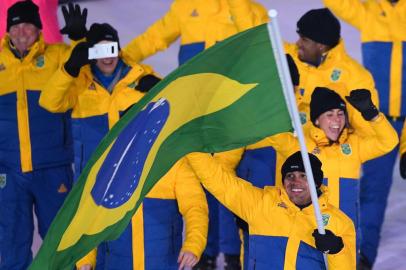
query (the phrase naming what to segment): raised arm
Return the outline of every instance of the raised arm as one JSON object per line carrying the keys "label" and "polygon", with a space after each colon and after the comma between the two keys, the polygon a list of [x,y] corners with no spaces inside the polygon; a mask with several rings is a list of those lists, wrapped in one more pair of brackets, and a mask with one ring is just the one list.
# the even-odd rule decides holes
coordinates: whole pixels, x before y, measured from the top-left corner
{"label": "raised arm", "polygon": [[138,63],[150,56],[153,55],[159,51],[165,50],[168,47],[180,36],[180,24],[178,16],[178,12],[177,1],[174,1],[169,11],[160,19],[152,24],[146,31],[135,38],[124,48],[122,50],[122,55],[126,58]]}
{"label": "raised arm", "polygon": [[328,8],[338,17],[343,20],[352,25],[359,30],[364,22],[365,24],[366,10],[365,5],[359,0],[323,0],[324,5]]}
{"label": "raised arm", "polygon": [[258,25],[268,22],[269,19],[265,8],[261,5],[253,1],[249,0],[227,0],[229,5],[231,15],[238,30],[239,31],[243,31]]}
{"label": "raised arm", "polygon": [[347,101],[358,111],[360,112],[363,118],[367,121],[374,132],[374,134],[362,139],[359,144],[360,148],[360,157],[363,162],[383,155],[389,152],[398,144],[399,140],[397,133],[382,113],[381,114],[372,101],[370,91],[365,89],[358,89],[351,91],[349,96],[346,96]]}
{"label": "raised arm", "polygon": [[195,173],[205,188],[212,194],[225,206],[241,218],[249,223],[252,218],[256,207],[263,197],[263,190],[255,187],[251,184],[236,176],[227,169],[226,169],[214,158],[210,154],[196,153],[192,153],[187,156],[188,161]]}

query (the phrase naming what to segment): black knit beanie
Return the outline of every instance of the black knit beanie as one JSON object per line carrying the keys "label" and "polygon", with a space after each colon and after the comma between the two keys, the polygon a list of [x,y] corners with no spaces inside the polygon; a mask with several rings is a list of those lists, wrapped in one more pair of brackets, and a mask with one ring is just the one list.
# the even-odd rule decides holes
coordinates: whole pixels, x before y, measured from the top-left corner
{"label": "black knit beanie", "polygon": [[311,96],[310,107],[310,118],[314,125],[318,117],[325,112],[334,109],[339,109],[343,110],[346,115],[347,113],[346,104],[342,98],[334,91],[324,87],[316,87],[313,92]]}
{"label": "black knit beanie", "polygon": [[325,8],[315,9],[309,11],[302,16],[297,23],[297,33],[298,33],[316,42],[333,47],[339,43],[340,37],[340,24],[337,18],[333,15],[329,9]]}
{"label": "black knit beanie", "polygon": [[37,27],[38,29],[42,29],[42,24],[40,18],[38,6],[30,0],[22,1],[17,2],[7,9],[7,32],[9,32],[11,26],[16,25],[22,23],[30,23]]}
{"label": "black knit beanie", "polygon": [[[303,163],[303,161],[300,150],[290,156],[284,163],[282,166],[281,170],[283,183],[287,173],[297,171],[301,172],[305,172],[305,169]],[[321,170],[322,165],[321,161],[314,155],[310,153],[309,152],[309,157],[315,184],[318,189],[321,185],[323,180],[323,173],[322,168]]]}
{"label": "black knit beanie", "polygon": [[110,25],[106,23],[101,24],[97,23],[95,23],[91,25],[89,30],[87,34],[87,41],[89,45],[89,47],[91,47],[103,40],[110,41],[115,41],[119,43],[119,41],[118,32]]}

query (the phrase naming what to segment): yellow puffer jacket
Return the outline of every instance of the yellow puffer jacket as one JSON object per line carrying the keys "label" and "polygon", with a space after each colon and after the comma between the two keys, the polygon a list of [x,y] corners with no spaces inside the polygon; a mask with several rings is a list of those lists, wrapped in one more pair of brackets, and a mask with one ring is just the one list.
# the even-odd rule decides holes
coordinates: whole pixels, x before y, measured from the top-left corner
{"label": "yellow puffer jacket", "polygon": [[47,112],[39,106],[38,99],[47,81],[52,75],[64,62],[69,54],[69,46],[62,44],[49,45],[45,44],[41,34],[38,41],[33,44],[28,53],[22,60],[16,57],[13,53],[8,35],[1,40],[0,49],[0,149],[0,162],[18,171],[29,172],[35,169],[57,166],[71,163],[73,158],[71,133],[68,114],[61,113],[57,114]]}
{"label": "yellow puffer jacket", "polygon": [[[156,53],[165,49],[177,39],[180,37],[179,65],[183,63],[198,53],[220,41],[239,32],[239,30],[230,14],[229,0],[175,0],[172,4],[169,11],[159,20],[150,26],[145,32],[134,39],[130,43],[123,51],[125,56],[138,62]],[[240,17],[250,16],[256,25],[266,21],[267,17],[265,9],[260,5],[250,0],[245,6],[239,6],[236,10]]]}
{"label": "yellow puffer jacket", "polygon": [[406,37],[406,0],[399,0],[394,6],[388,0],[368,0],[364,1],[356,0],[323,0],[324,4],[330,9],[339,17],[360,31],[362,46],[363,64],[373,75],[379,95],[382,112],[393,117],[406,116],[406,87],[402,82],[406,75],[406,69],[404,68],[405,56],[404,56]]}
{"label": "yellow puffer jacket", "polygon": [[[317,226],[315,221],[313,205],[309,206],[301,210],[290,201],[285,191],[279,187],[266,187],[262,189],[255,187],[226,170],[214,158],[206,154],[194,153],[188,156],[188,160],[197,175],[206,189],[210,192],[224,205],[249,224],[250,265],[248,269],[297,269],[298,264],[304,269],[325,269],[322,253],[316,249],[312,233]],[[334,255],[327,255],[329,269],[343,269],[348,270],[356,268],[355,233],[354,225],[347,216],[328,202],[327,189],[322,187],[323,194],[319,198],[320,207],[325,220],[324,226],[343,239],[344,247],[340,252]]]}
{"label": "yellow puffer jacket", "polygon": [[[342,39],[337,46],[333,48],[328,52],[325,60],[317,67],[308,64],[303,62],[298,59],[298,47],[294,44],[286,44],[285,49],[293,58],[298,68],[300,75],[300,83],[295,94],[302,120],[303,123],[311,119],[309,115],[311,95],[316,87],[326,87],[335,91],[345,100],[345,96],[348,96],[351,90],[358,89],[368,89],[371,93],[373,103],[377,106],[379,105],[377,92],[374,85],[374,81],[370,73],[363,67],[348,55],[345,51]],[[371,130],[368,129],[368,125],[359,112],[355,110],[352,106],[348,106],[348,110],[350,123],[356,131],[365,136],[371,134]]]}
{"label": "yellow puffer jacket", "polygon": [[[362,163],[383,155],[391,151],[397,144],[399,140],[396,132],[382,113],[381,113],[376,121],[368,123],[376,135],[366,138],[362,138],[356,133],[349,133],[347,128],[344,129],[339,139],[339,143],[331,144],[323,131],[309,122],[304,125],[304,133],[307,146],[307,150],[317,156],[321,161],[325,179],[324,183],[329,187],[329,202],[334,206],[339,208],[351,218],[357,224],[356,216],[357,212],[358,188]],[[292,154],[300,149],[297,137],[290,133],[282,133],[267,138],[246,148],[252,149],[269,146],[274,147],[280,157],[278,159],[276,175],[277,175],[276,183],[279,187],[282,185],[280,169],[284,161]]]}
{"label": "yellow puffer jacket", "polygon": [[120,118],[123,113],[142,98],[144,94],[137,90],[138,81],[144,76],[153,73],[151,67],[134,64],[127,67],[128,73],[116,83],[111,93],[100,84],[95,81],[89,65],[82,68],[78,78],[71,77],[62,67],[50,78],[41,95],[39,102],[41,106],[52,112],[65,112],[72,109],[72,125],[74,145],[74,153],[75,173],[76,177],[80,174],[95,149],[101,140]]}

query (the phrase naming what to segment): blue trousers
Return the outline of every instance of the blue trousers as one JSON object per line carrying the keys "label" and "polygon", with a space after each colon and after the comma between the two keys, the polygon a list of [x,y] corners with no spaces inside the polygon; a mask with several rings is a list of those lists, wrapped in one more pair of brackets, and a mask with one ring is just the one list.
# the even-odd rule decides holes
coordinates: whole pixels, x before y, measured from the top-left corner
{"label": "blue trousers", "polygon": [[37,217],[40,237],[44,238],[47,231],[54,217],[59,209],[72,186],[73,174],[71,165],[42,169],[38,169],[29,173],[25,173],[17,172],[10,168],[0,165],[0,176],[1,180],[0,191],[0,270],[26,270],[32,259],[31,245],[32,246],[34,226],[33,221],[33,208]]}
{"label": "blue trousers", "polygon": [[[381,228],[384,220],[385,211],[387,204],[387,200],[392,183],[393,171],[399,148],[397,147],[389,153],[379,158],[366,162],[363,166],[363,174],[360,185],[360,215],[361,237],[361,254],[365,256],[372,265],[375,261],[379,244]],[[400,135],[403,125],[403,121],[389,121]]]}

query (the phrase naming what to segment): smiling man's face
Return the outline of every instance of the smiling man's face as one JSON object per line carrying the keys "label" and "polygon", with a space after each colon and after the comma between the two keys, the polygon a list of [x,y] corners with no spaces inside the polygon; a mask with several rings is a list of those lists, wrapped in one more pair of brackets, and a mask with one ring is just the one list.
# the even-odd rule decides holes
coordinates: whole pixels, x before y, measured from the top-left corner
{"label": "smiling man's face", "polygon": [[309,188],[307,180],[306,173],[299,171],[294,171],[292,172],[288,172],[285,177],[283,183],[284,187],[289,198],[294,204],[300,206],[309,204],[311,201],[311,197]]}

